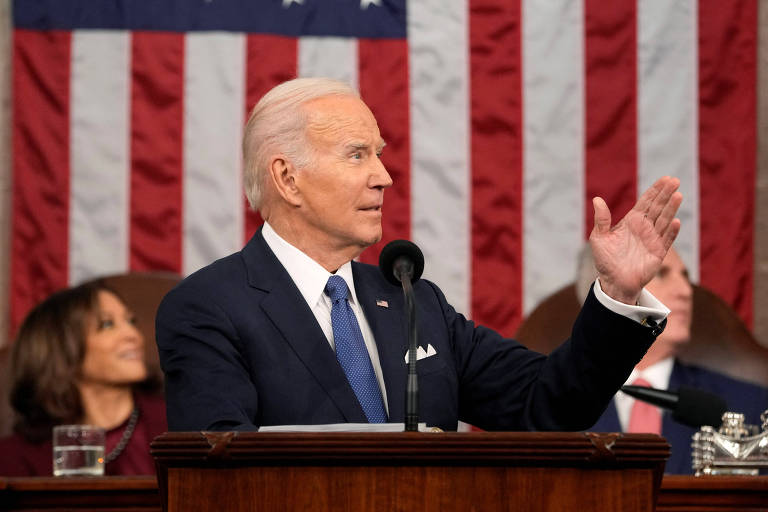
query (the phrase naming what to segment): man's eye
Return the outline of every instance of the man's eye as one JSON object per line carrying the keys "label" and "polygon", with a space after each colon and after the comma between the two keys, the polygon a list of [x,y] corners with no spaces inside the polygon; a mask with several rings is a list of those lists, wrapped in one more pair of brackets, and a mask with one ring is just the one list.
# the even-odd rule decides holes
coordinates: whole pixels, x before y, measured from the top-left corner
{"label": "man's eye", "polygon": [[352,158],[355,159],[359,160],[362,159],[362,153],[360,152],[356,152],[352,154]]}

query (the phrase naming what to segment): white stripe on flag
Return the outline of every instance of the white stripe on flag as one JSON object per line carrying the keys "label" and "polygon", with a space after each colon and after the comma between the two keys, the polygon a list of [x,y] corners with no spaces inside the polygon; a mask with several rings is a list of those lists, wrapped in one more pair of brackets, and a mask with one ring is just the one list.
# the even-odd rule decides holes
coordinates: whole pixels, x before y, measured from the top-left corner
{"label": "white stripe on flag", "polygon": [[438,0],[421,0],[407,3],[409,55],[411,151],[412,209],[412,237],[423,251],[426,259],[425,277],[434,281],[441,287],[450,303],[460,312],[470,315],[471,246],[470,199],[471,178],[469,153],[470,141],[469,118],[468,9],[467,0],[445,2]]}
{"label": "white stripe on flag", "polygon": [[242,34],[224,33],[194,33],[186,35],[184,114],[184,188],[183,273],[189,274],[216,259],[238,250],[242,246],[243,216],[240,181],[241,158],[240,147],[245,99],[245,38]]}
{"label": "white stripe on flag", "polygon": [[575,280],[578,253],[584,242],[584,75],[583,2],[579,0],[525,0],[523,4],[523,111],[524,123],[523,150],[524,172],[523,189],[524,259],[524,314],[528,313],[542,300],[561,287]]}
{"label": "white stripe on flag", "polygon": [[638,1],[638,194],[642,192],[661,176],[670,175],[680,178],[684,201],[677,216],[682,220],[682,228],[675,245],[688,268],[692,280],[697,281],[699,272],[698,129],[698,103],[697,2],[677,0],[668,2]]}
{"label": "white stripe on flag", "polygon": [[298,52],[298,77],[326,77],[340,80],[350,85],[357,90],[358,86],[358,51],[356,39],[333,37],[308,37],[299,37]]}
{"label": "white stripe on flag", "polygon": [[73,33],[70,101],[71,175],[69,238],[69,283],[73,284],[95,276],[128,271],[128,245],[129,143],[130,37],[126,31],[76,31]]}

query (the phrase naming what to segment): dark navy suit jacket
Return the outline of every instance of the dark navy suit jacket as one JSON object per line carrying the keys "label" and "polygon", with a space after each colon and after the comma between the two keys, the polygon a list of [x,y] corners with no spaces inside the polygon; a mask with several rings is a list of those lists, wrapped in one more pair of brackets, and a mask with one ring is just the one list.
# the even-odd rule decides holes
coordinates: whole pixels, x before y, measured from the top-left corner
{"label": "dark navy suit jacket", "polygon": [[[258,231],[242,251],[217,261],[185,279],[164,298],[157,315],[157,343],[165,376],[168,418],[170,430],[253,430],[262,425],[366,422],[365,416],[325,336],[296,286]],[[468,320],[454,310],[434,283],[422,280],[415,284],[420,347],[433,346],[438,354],[418,361],[421,422],[455,431],[458,419],[491,430],[582,430],[594,423],[654,339],[649,329],[603,307],[591,293],[574,326],[572,337],[547,358]],[[357,298],[374,334],[386,388],[390,422],[404,421],[407,334],[402,291],[384,280],[377,267],[352,262]],[[377,306],[377,301],[386,301],[389,307]]]}
{"label": "dark navy suit jacket", "polygon": [[[716,394],[728,402],[728,411],[743,413],[747,424],[760,425],[760,414],[768,408],[768,389],[749,383],[731,378],[722,374],[696,366],[691,366],[675,360],[668,388],[673,391],[685,386],[702,389]],[[672,474],[692,474],[691,445],[692,436],[698,430],[674,421],[671,414],[665,411],[662,416],[662,434],[671,446],[671,455],[664,472]],[[613,399],[604,413],[598,421],[590,430],[604,432],[620,432],[621,428]]]}

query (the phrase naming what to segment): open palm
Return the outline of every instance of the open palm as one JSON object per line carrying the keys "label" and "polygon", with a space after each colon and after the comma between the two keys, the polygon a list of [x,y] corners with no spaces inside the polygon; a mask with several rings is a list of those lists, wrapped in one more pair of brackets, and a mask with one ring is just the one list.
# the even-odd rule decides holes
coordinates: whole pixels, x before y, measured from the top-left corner
{"label": "open palm", "polygon": [[679,182],[676,178],[664,177],[655,182],[649,189],[645,191],[631,210],[615,226],[611,227],[611,213],[605,201],[598,196],[593,199],[595,224],[590,236],[590,242],[602,290],[615,300],[629,304],[635,304],[643,287],[656,275],[667,252],[680,230],[680,221],[675,215],[682,201],[682,195],[678,192]]}

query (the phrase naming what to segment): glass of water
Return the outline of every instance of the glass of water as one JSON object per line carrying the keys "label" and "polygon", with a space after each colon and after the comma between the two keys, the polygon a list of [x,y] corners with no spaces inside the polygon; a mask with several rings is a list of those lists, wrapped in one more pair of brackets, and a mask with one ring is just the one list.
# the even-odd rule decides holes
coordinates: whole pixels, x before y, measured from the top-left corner
{"label": "glass of water", "polygon": [[61,425],[53,428],[53,476],[100,476],[104,474],[105,432],[103,428],[87,425]]}

